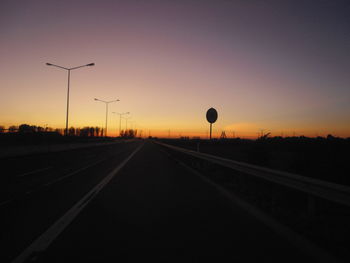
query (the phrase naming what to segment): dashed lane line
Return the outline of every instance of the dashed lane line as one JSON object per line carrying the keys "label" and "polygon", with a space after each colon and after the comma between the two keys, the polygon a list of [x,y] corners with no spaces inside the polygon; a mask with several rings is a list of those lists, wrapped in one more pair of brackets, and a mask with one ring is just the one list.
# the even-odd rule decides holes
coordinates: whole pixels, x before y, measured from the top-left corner
{"label": "dashed lane line", "polygon": [[[44,188],[52,185],[56,183],[74,175],[97,164],[105,160],[106,160],[106,158],[97,161],[91,164],[81,168],[73,172],[58,178],[55,180],[45,184],[42,186],[36,189],[27,190],[24,194],[29,195],[35,192]],[[5,206],[15,200],[16,199],[7,199],[9,200],[1,201],[0,203],[0,207]],[[47,167],[40,169],[24,174],[20,175],[23,176],[28,175],[28,174],[41,171],[46,170],[53,167]]]}
{"label": "dashed lane line", "polygon": [[52,166],[48,166],[50,167],[46,167],[38,169],[28,172],[18,175],[16,176],[18,177],[22,177],[30,175],[44,171],[45,171],[52,168]]}
{"label": "dashed lane line", "polygon": [[107,159],[101,159],[103,160],[99,160],[93,163],[78,169],[78,170],[73,171],[73,172],[66,175],[58,178],[50,182],[44,184],[45,187],[50,186],[58,182],[63,180],[76,174],[93,166]]}
{"label": "dashed lane line", "polygon": [[60,234],[78,215],[83,209],[110,181],[128,162],[142,147],[145,144],[142,144],[137,148],[121,163],[114,169],[101,181],[94,187],[59,219],[40,236],[30,245],[16,258],[14,259],[13,263],[32,262],[36,260],[38,255],[46,250],[49,246]]}
{"label": "dashed lane line", "polygon": [[[73,172],[66,175],[55,180],[45,184],[40,187],[35,189],[28,190],[24,193],[27,195],[29,195],[46,187],[53,185],[53,184],[63,180],[76,174],[93,166],[105,160],[106,159],[103,159],[81,168]],[[5,206],[15,200],[16,199],[10,199],[0,202],[0,207]]]}

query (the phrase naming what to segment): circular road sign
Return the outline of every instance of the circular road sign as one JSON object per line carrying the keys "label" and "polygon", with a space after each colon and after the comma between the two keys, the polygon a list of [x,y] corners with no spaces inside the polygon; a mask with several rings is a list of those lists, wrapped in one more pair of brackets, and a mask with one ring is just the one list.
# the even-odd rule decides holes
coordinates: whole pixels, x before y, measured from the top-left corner
{"label": "circular road sign", "polygon": [[217,111],[213,108],[211,108],[207,111],[206,116],[207,120],[209,123],[213,123],[216,122],[218,115]]}

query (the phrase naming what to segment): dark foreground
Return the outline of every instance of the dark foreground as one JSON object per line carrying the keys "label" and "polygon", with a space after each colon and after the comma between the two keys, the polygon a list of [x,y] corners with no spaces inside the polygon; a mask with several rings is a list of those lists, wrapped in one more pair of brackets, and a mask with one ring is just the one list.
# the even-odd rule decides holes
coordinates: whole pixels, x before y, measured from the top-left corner
{"label": "dark foreground", "polygon": [[[151,142],[136,141],[107,146],[57,153],[46,156],[36,156],[1,160],[1,164],[15,167],[4,182],[9,187],[3,187],[0,211],[1,223],[1,262],[10,262],[17,258],[19,262],[135,262],[148,259],[166,262],[294,262],[302,260],[306,262],[320,262],[320,258],[307,248],[301,248],[293,242],[287,241],[286,235],[272,230],[261,217],[257,216],[247,207],[241,205],[212,184],[173,159],[159,146]],[[111,180],[98,192],[88,192],[112,174]],[[67,217],[61,218],[67,211],[71,211]],[[35,169],[39,172],[27,174]]]}

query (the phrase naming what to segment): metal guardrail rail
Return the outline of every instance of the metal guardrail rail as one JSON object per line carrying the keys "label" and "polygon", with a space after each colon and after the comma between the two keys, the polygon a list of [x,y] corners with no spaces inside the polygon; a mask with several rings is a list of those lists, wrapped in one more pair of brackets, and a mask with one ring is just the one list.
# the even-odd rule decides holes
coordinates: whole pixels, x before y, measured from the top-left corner
{"label": "metal guardrail rail", "polygon": [[216,164],[251,175],[282,185],[299,190],[312,196],[314,196],[348,206],[350,206],[350,187],[320,180],[306,177],[291,173],[271,169],[254,165],[236,161],[212,155],[198,152],[167,144],[156,141],[156,143],[163,146],[176,151]]}

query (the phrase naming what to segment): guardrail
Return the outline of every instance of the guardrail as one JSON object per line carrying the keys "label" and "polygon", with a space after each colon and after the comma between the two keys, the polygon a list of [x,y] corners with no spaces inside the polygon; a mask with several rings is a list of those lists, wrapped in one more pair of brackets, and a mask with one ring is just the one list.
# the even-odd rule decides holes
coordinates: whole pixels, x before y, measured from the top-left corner
{"label": "guardrail", "polygon": [[168,148],[215,164],[261,178],[268,181],[304,192],[311,196],[315,196],[324,199],[343,205],[350,206],[350,187],[320,180],[306,177],[291,173],[279,171],[267,168],[245,163],[232,160],[208,154],[197,152],[190,150],[156,141],[156,143]]}

